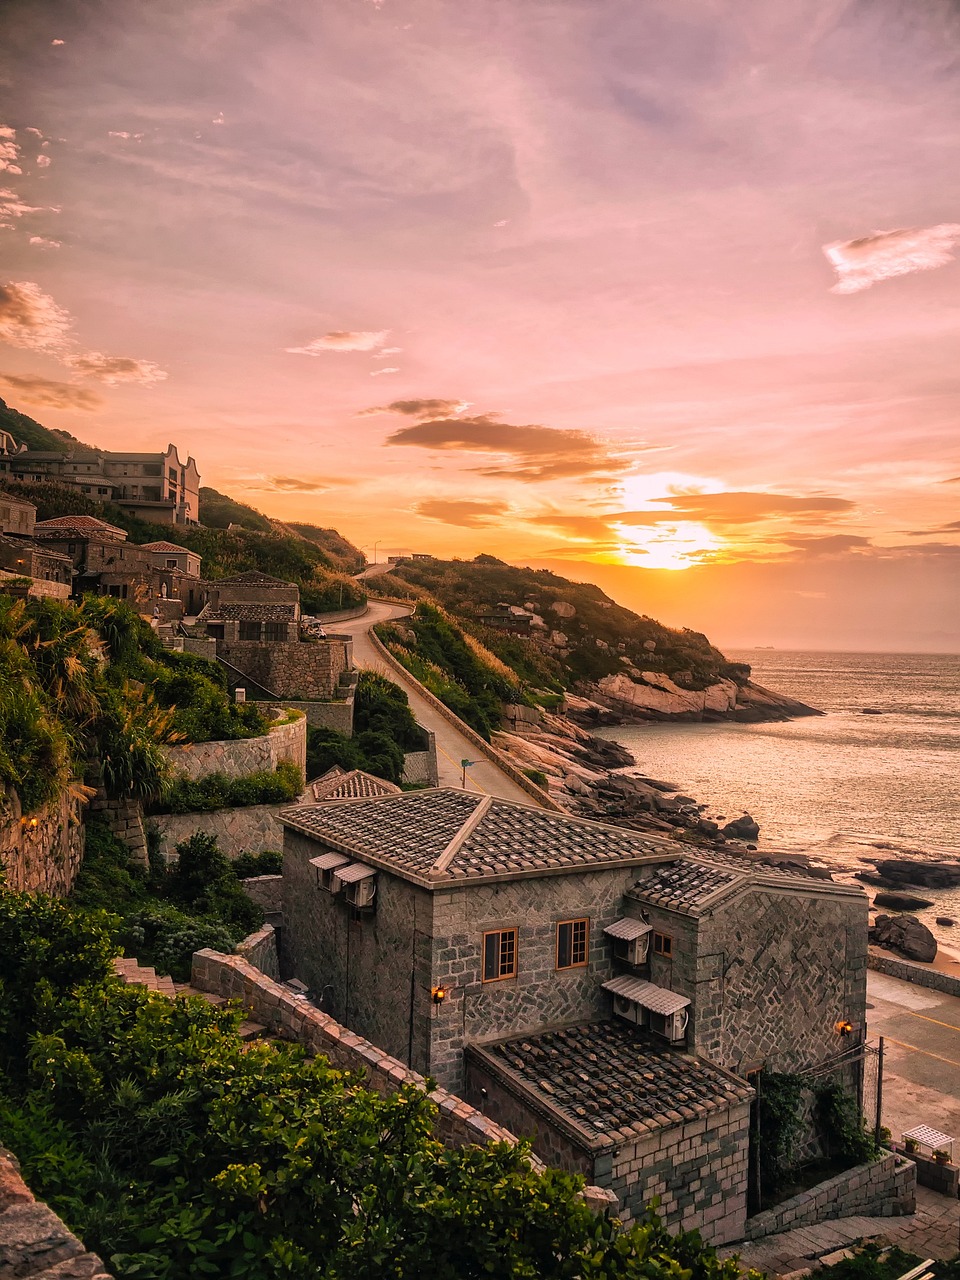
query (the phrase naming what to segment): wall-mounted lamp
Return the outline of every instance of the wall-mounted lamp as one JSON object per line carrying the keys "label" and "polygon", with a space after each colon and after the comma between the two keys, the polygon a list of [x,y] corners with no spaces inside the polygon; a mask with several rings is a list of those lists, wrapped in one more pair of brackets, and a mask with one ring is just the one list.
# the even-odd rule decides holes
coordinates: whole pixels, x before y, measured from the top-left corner
{"label": "wall-mounted lamp", "polygon": [[848,1020],[841,1020],[836,1025],[836,1031],[841,1036],[848,1036],[852,1034],[854,1029],[852,1023]]}
{"label": "wall-mounted lamp", "polygon": [[447,997],[448,990],[441,984],[433,988],[431,993],[433,1002],[435,1006],[440,1006]]}
{"label": "wall-mounted lamp", "polygon": [[39,821],[35,816],[31,818],[22,818],[21,821],[22,826],[27,828],[34,829],[38,827]]}

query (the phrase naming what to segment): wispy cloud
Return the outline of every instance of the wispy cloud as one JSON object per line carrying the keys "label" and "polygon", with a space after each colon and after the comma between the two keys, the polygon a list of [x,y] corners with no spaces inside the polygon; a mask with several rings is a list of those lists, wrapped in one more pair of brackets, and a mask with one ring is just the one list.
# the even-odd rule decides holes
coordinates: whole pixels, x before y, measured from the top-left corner
{"label": "wispy cloud", "polygon": [[[819,517],[828,517],[851,511],[855,504],[847,499],[826,495],[802,496],[752,491],[727,491],[716,493],[675,496],[653,499],[652,501],[668,505],[670,509],[668,517],[726,525],[752,523],[779,516],[803,514]],[[625,513],[619,518],[628,524],[630,513]]]}
{"label": "wispy cloud", "polygon": [[11,126],[0,126],[0,170],[16,175],[22,174],[22,169],[20,165],[20,146],[15,142],[16,132]]}
{"label": "wispy cloud", "polygon": [[431,520],[466,528],[477,528],[489,526],[509,512],[510,508],[507,503],[496,501],[431,499],[422,501],[414,508],[417,514]]}
{"label": "wispy cloud", "polygon": [[29,236],[29,244],[39,248],[50,249],[58,249],[63,246],[61,241],[40,236]]}
{"label": "wispy cloud", "polygon": [[153,361],[123,357],[109,356],[97,351],[90,351],[65,358],[65,363],[76,372],[78,376],[91,378],[108,385],[131,383],[147,386],[165,380],[169,374]]}
{"label": "wispy cloud", "polygon": [[60,212],[56,207],[32,206],[23,201],[16,192],[8,188],[0,188],[0,218],[11,218],[18,219],[27,215],[43,212]]}
{"label": "wispy cloud", "polygon": [[45,352],[61,351],[68,341],[73,322],[68,312],[62,308],[34,282],[9,282],[0,286],[0,340],[14,346]]}
{"label": "wispy cloud", "polygon": [[431,419],[401,428],[390,435],[385,444],[411,446],[446,452],[454,451],[498,455],[514,461],[497,466],[477,468],[480,474],[498,477],[510,477],[527,482],[591,475],[616,474],[631,465],[627,457],[615,455],[604,444],[585,432],[574,429],[556,429],[537,424],[516,425],[501,421],[498,415],[483,414],[470,417]]}
{"label": "wispy cloud", "polygon": [[25,402],[59,409],[78,410],[88,412],[100,408],[103,403],[102,397],[92,391],[67,383],[51,380],[37,376],[0,374],[0,384],[13,391]]}
{"label": "wispy cloud", "polygon": [[871,540],[865,536],[846,534],[834,534],[819,536],[802,536],[784,537],[780,540],[786,545],[796,548],[799,552],[808,557],[815,557],[835,555],[872,547]]}
{"label": "wispy cloud", "polygon": [[389,334],[389,330],[381,331],[331,331],[301,346],[284,348],[287,353],[302,354],[315,357],[330,352],[370,352],[376,350],[382,346]]}
{"label": "wispy cloud", "polygon": [[369,376],[374,377],[393,374],[400,372],[399,367],[384,367],[371,371]]}
{"label": "wispy cloud", "polygon": [[960,236],[960,224],[945,223],[926,228],[908,228],[877,232],[854,240],[833,242],[823,246],[823,251],[839,277],[831,292],[844,294],[861,291],[882,280],[918,271],[941,267],[954,260],[953,248]]}
{"label": "wispy cloud", "polygon": [[269,478],[266,484],[262,487],[271,490],[283,492],[300,492],[319,493],[326,492],[334,487],[349,482],[326,477],[302,477],[274,476]]}

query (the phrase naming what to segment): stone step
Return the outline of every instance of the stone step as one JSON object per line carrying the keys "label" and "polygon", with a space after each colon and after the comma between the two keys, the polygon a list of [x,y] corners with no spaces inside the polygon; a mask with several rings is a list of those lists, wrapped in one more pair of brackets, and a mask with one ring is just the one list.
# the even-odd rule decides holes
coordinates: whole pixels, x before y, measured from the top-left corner
{"label": "stone step", "polygon": [[250,1041],[262,1038],[266,1035],[267,1029],[264,1025],[252,1020],[248,1019],[241,1023],[238,1029],[238,1033],[243,1041]]}
{"label": "stone step", "polygon": [[227,998],[220,995],[207,992],[193,987],[189,984],[175,984],[175,994],[179,996],[184,996],[197,997],[201,998],[214,1007],[221,1007],[227,1003]]}

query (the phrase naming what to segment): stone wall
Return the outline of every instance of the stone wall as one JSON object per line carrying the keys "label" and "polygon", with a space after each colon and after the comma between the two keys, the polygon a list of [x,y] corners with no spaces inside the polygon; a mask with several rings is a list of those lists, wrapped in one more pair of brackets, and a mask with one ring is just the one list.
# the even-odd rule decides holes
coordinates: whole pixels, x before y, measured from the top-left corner
{"label": "stone wall", "polygon": [[951,995],[960,996],[960,979],[927,966],[890,955],[879,954],[875,948],[870,947],[867,957],[867,967],[890,976]]}
{"label": "stone wall", "polygon": [[283,877],[279,875],[263,875],[242,880],[242,887],[249,897],[269,916],[278,916],[282,914],[283,902]]}
{"label": "stone wall", "polygon": [[427,747],[425,751],[405,753],[402,782],[408,784],[420,783],[432,787],[439,786],[439,777],[435,734],[419,725],[427,740]]}
{"label": "stone wall", "polygon": [[36,1200],[21,1177],[19,1163],[12,1153],[0,1146],[0,1277],[33,1277],[38,1280],[57,1277],[63,1280],[110,1280],[110,1274],[97,1255],[87,1252],[82,1244],[51,1209]]}
{"label": "stone wall", "polygon": [[10,572],[0,569],[0,590],[9,590],[8,584],[14,582],[24,582],[25,576],[29,577],[30,585],[26,592],[29,597],[34,598],[48,597],[63,600],[69,600],[71,592],[71,584],[52,581],[40,578],[30,577],[22,573]]}
{"label": "stone wall", "polygon": [[280,851],[283,844],[283,830],[278,819],[279,812],[289,805],[267,804],[183,814],[159,814],[151,817],[148,822],[158,832],[160,853],[167,863],[173,861],[177,844],[188,839],[198,830],[217,838],[220,851],[232,859],[245,852],[258,853],[268,850]]}
{"label": "stone wall", "polygon": [[269,924],[265,924],[261,929],[246,937],[237,947],[237,954],[254,968],[273,980],[279,981],[280,975],[279,957],[275,929]]}
{"label": "stone wall", "polygon": [[352,691],[347,697],[334,701],[284,700],[283,707],[302,712],[309,727],[317,727],[330,728],[349,737],[353,732],[354,696]]}
{"label": "stone wall", "polygon": [[273,643],[252,641],[219,641],[216,653],[233,667],[249,676],[255,683],[279,697],[303,700],[328,699],[336,696],[341,676],[349,667],[347,643],[339,638],[330,637],[312,642]]}
{"label": "stone wall", "polygon": [[916,1206],[917,1169],[913,1162],[890,1151],[884,1151],[878,1160],[848,1170],[747,1220],[744,1238],[751,1240],[794,1228],[851,1215],[896,1216],[914,1213]]}
{"label": "stone wall", "polygon": [[[421,1091],[428,1089],[425,1078],[362,1037],[342,1025],[255,968],[240,956],[227,956],[206,948],[194,954],[191,984],[202,991],[241,1000],[254,1018],[280,1037],[300,1043],[309,1053],[323,1055],[339,1070],[364,1073],[364,1086],[382,1095],[393,1093],[406,1083]],[[431,1095],[438,1109],[436,1129],[438,1135],[449,1147],[497,1142],[516,1143],[516,1137],[455,1095],[438,1088]],[[536,1169],[543,1166],[535,1157],[529,1161]]]}
{"label": "stone wall", "polygon": [[15,791],[0,788],[0,859],[7,889],[24,892],[40,892],[62,898],[70,892],[82,860],[84,845],[84,828],[82,824],[82,805],[68,794],[24,817]]}
{"label": "stone wall", "polygon": [[139,801],[131,799],[110,800],[105,792],[101,789],[91,802],[90,813],[104,820],[113,835],[129,848],[133,861],[143,867],[147,867],[149,861],[142,807]]}
{"label": "stone wall", "polygon": [[186,774],[191,780],[216,772],[222,772],[233,779],[260,770],[274,771],[281,761],[293,762],[305,776],[306,764],[306,719],[300,714],[295,720],[274,726],[266,734],[247,739],[205,742],[168,747],[164,749],[174,771]]}

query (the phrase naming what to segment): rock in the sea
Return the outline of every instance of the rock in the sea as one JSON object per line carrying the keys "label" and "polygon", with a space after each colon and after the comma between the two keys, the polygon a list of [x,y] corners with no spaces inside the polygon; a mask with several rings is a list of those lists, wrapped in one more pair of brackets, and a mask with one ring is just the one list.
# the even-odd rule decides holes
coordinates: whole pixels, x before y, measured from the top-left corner
{"label": "rock in the sea", "polygon": [[900,859],[877,860],[875,865],[880,876],[888,883],[896,887],[906,884],[918,885],[930,888],[949,888],[960,884],[960,862],[941,862]]}
{"label": "rock in the sea", "polygon": [[874,898],[875,905],[902,912],[916,911],[933,905],[932,901],[906,894],[891,892],[878,892]]}
{"label": "rock in the sea", "polygon": [[696,829],[700,834],[711,837],[716,836],[719,831],[719,826],[717,823],[701,817],[697,823]]}
{"label": "rock in the sea", "polygon": [[875,708],[861,708],[861,714],[866,715],[881,715],[884,713],[880,710]]}
{"label": "rock in the sea", "polygon": [[760,831],[759,826],[749,814],[744,814],[743,816],[728,823],[723,827],[722,832],[726,838],[738,839],[746,841],[754,841],[759,837]]}
{"label": "rock in the sea", "polygon": [[943,916],[936,917],[936,923],[941,926],[946,927],[951,927],[955,925],[956,921],[952,918]]}
{"label": "rock in the sea", "polygon": [[879,914],[869,934],[870,942],[889,950],[897,951],[908,959],[930,964],[937,956],[937,942],[930,930],[915,917],[910,915],[887,916]]}

